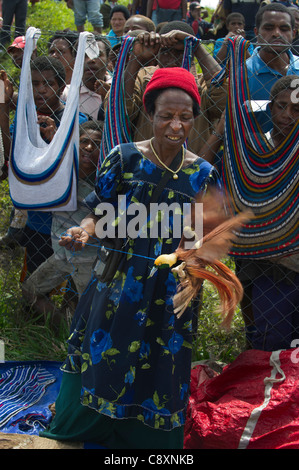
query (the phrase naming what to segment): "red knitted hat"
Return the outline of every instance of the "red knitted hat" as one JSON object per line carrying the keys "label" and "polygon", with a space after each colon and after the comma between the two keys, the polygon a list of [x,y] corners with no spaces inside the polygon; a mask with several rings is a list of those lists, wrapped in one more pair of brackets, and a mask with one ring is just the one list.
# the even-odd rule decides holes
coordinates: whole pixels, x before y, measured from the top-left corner
{"label": "red knitted hat", "polygon": [[143,104],[145,108],[145,96],[150,92],[154,90],[160,89],[173,88],[178,88],[183,90],[187,93],[200,105],[201,99],[199,94],[198,89],[194,76],[190,72],[183,68],[179,67],[172,68],[160,68],[155,71],[151,79],[147,85],[143,97]]}

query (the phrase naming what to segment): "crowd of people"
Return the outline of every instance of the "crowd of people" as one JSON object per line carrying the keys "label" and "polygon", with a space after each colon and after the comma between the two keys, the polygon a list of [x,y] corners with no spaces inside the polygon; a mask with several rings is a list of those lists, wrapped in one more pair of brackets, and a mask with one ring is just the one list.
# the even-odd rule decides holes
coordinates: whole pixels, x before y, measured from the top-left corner
{"label": "crowd of people", "polygon": [[[190,377],[192,336],[199,311],[199,297],[194,298],[180,319],[174,315],[172,300],[177,288],[177,278],[171,269],[159,269],[150,276],[153,260],[159,255],[173,253],[181,242],[170,234],[167,238],[142,236],[124,240],[125,250],[109,282],[101,280],[93,269],[99,256],[100,237],[96,229],[100,216],[96,210],[100,203],[111,203],[116,207],[119,196],[125,196],[127,205],[134,203],[148,204],[166,172],[173,174],[158,197],[158,203],[185,205],[201,199],[214,190],[224,191],[230,181],[227,172],[231,150],[228,134],[234,123],[229,113],[228,98],[234,85],[230,79],[220,80],[236,44],[246,44],[243,56],[250,107],[268,153],[261,153],[256,167],[238,168],[235,172],[236,183],[246,175],[246,198],[242,196],[242,208],[252,210],[259,219],[258,203],[250,206],[251,192],[262,193],[265,203],[275,198],[271,183],[280,177],[277,171],[290,174],[275,191],[290,194],[286,212],[299,195],[289,189],[298,186],[298,139],[299,101],[297,92],[299,71],[298,42],[299,7],[290,1],[221,2],[224,20],[222,31],[207,19],[207,13],[198,2],[150,0],[133,2],[129,9],[114,2],[94,0],[66,0],[68,7],[73,9],[76,31],[56,31],[48,41],[48,53],[43,55],[33,50],[30,67],[33,95],[41,137],[49,145],[55,139],[70,92],[80,33],[84,31],[86,20],[93,26],[95,54],[85,54],[78,106],[80,127],[78,166],[77,211],[23,210],[17,207],[12,210],[10,226],[0,241],[1,248],[26,247],[21,281],[24,300],[39,314],[51,314],[54,328],[59,326],[63,314],[51,301],[51,292],[68,280],[77,296],[73,309],[68,355],[63,367],[63,380],[56,406],[56,414],[44,437],[65,440],[93,441],[109,448],[182,448]],[[234,256],[236,275],[243,287],[244,295],[241,304],[248,348],[267,350],[288,349],[299,333],[299,297],[298,214],[293,210],[289,216],[296,228],[288,250],[275,251],[275,256],[247,257],[239,253]],[[5,71],[1,71],[5,98],[0,105],[0,121],[4,158],[1,179],[7,178],[11,148],[14,144],[16,120],[9,126],[9,117],[15,111],[18,97]],[[2,28],[0,39],[17,68],[21,69],[25,44],[25,25],[15,11],[15,39],[11,42],[10,27]],[[117,129],[127,129],[129,137],[109,148],[104,160],[100,159],[108,126],[112,133]],[[12,5],[18,6],[22,3],[2,0],[3,25],[12,25]],[[286,143],[295,151],[282,167],[276,164]],[[113,100],[115,84],[122,85],[122,103]],[[200,39],[214,39],[214,52],[208,51]],[[283,240],[288,227],[277,226],[277,240]],[[256,134],[247,136],[245,144],[251,150]],[[120,226],[121,210],[112,221],[113,226]],[[280,218],[280,212],[273,206],[271,219]],[[240,120],[244,119],[243,105],[240,101]],[[129,49],[125,49],[126,39],[131,41]],[[174,170],[170,165],[179,158]]]}

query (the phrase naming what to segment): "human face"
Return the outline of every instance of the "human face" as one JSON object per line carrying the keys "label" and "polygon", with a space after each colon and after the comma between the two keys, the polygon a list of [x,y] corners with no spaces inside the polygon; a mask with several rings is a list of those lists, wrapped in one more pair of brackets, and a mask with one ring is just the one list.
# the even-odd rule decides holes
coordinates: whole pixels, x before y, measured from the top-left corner
{"label": "human face", "polygon": [[147,24],[143,19],[138,17],[132,16],[126,22],[124,27],[123,34],[126,34],[130,32],[130,31],[139,30],[143,30],[148,31]]}
{"label": "human face", "polygon": [[94,59],[90,59],[86,54],[85,59],[83,77],[83,82],[86,87],[93,91],[94,89],[94,84],[97,79],[104,80],[107,69],[107,62],[108,60],[106,52],[105,44],[100,41],[96,41],[99,48],[99,57]]}
{"label": "human face", "polygon": [[193,106],[192,98],[184,91],[179,89],[167,89],[158,96],[155,102],[155,113],[150,117],[153,127],[153,131],[155,142],[165,150],[177,148],[183,145],[189,134],[194,123]]}
{"label": "human face", "polygon": [[192,12],[190,12],[193,17],[195,20],[200,18],[201,11],[201,7],[197,7],[193,9]]}
{"label": "human face", "polygon": [[23,57],[24,53],[24,49],[16,48],[14,48],[9,51],[9,55],[10,55],[16,67],[21,68],[22,66]]}
{"label": "human face", "polygon": [[236,33],[241,30],[242,31],[243,31],[245,26],[242,20],[238,19],[234,19],[234,20],[229,21],[228,26],[228,31],[234,33]]}
{"label": "human face", "polygon": [[183,58],[184,54],[184,50],[182,47],[181,49],[172,47],[173,48],[161,47],[159,50],[157,57],[158,64],[159,64],[161,68],[177,67],[181,67],[182,65]]}
{"label": "human face", "polygon": [[101,132],[96,130],[85,129],[84,133],[80,136],[79,143],[79,178],[85,178],[90,175],[96,170],[99,158],[100,149],[101,141]]}
{"label": "human face", "polygon": [[45,70],[41,72],[36,70],[32,70],[31,72],[34,102],[39,113],[51,114],[57,110],[61,107],[60,99],[61,89],[59,86],[54,73],[52,70]]}
{"label": "human face", "polygon": [[126,21],[126,20],[122,12],[115,12],[112,16],[111,20],[110,21],[111,27],[114,32],[116,35],[117,36],[122,36],[123,34],[124,28]]}
{"label": "human face", "polygon": [[55,39],[52,43],[49,49],[49,55],[56,58],[61,62],[65,69],[66,68],[73,67],[75,59],[72,53],[70,44],[69,43],[66,39],[61,38],[59,39]]}
{"label": "human face", "polygon": [[261,44],[261,49],[268,52],[279,54],[289,49],[294,37],[294,31],[292,28],[290,15],[287,13],[276,11],[265,11],[263,15],[259,29],[255,28],[255,33],[258,37],[258,44]]}
{"label": "human face", "polygon": [[275,134],[280,136],[284,138],[288,135],[294,126],[297,121],[298,125],[299,115],[299,101],[295,91],[291,89],[288,89],[283,91],[278,94],[274,101],[269,104],[271,110],[271,114],[273,126]]}

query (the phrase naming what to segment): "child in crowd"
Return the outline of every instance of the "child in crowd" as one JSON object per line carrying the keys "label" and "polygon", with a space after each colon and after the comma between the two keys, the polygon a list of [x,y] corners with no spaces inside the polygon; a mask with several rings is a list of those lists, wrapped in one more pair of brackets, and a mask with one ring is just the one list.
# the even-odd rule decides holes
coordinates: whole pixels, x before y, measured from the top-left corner
{"label": "child in crowd", "polygon": [[[229,33],[224,37],[217,39],[214,46],[213,56],[220,64],[225,60],[227,51],[227,46],[228,38],[232,38],[238,35],[241,35],[245,37],[245,20],[244,16],[240,13],[232,13],[227,16],[226,22],[226,26]],[[248,57],[251,55],[254,49],[254,45],[250,42],[247,52]]]}

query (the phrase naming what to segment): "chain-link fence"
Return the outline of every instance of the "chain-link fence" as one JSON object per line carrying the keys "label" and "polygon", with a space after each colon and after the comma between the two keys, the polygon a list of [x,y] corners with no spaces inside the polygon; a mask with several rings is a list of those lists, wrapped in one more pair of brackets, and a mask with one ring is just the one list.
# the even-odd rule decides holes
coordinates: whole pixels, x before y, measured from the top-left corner
{"label": "chain-link fence", "polygon": [[[80,128],[79,147],[83,167],[79,169],[78,210],[75,214],[70,212],[26,211],[14,208],[9,193],[6,166],[2,169],[1,198],[1,299],[0,322],[5,323],[5,319],[14,315],[23,315],[31,321],[34,317],[40,322],[50,315],[52,327],[57,328],[62,320],[71,321],[78,299],[89,279],[97,252],[92,250],[80,258],[66,258],[65,252],[58,246],[58,238],[71,226],[78,225],[86,212],[83,202],[85,196],[92,190],[105,122],[109,92],[119,50],[119,45],[112,48],[104,37],[97,37],[97,57],[86,56],[80,92]],[[299,338],[298,285],[297,260],[290,266],[264,259],[260,261],[230,258],[225,262],[236,271],[245,288],[245,295],[230,332],[223,332],[214,321],[218,303],[217,296],[207,284],[204,288],[198,326],[194,341],[194,359],[219,358],[229,362],[246,346],[267,350],[291,347],[293,339]],[[49,143],[59,127],[68,93],[76,56],[78,35],[71,32],[43,32],[32,55],[30,68],[32,76],[33,92],[42,138]],[[198,155],[202,155],[215,164],[220,172],[223,149],[222,136],[219,131],[221,119],[227,100],[227,83],[216,87],[210,82],[221,59],[210,62],[206,56],[213,57],[215,40],[204,41],[196,51],[190,70],[196,77],[201,97],[201,113],[196,119],[188,140],[188,148]],[[129,125],[131,138],[135,141],[141,141],[152,137],[152,127],[144,110],[142,100],[145,87],[157,66],[179,66],[182,62],[184,46],[149,48],[143,47],[136,41],[134,45],[136,54],[127,56],[126,68],[121,72],[124,80],[126,107],[125,124]],[[10,136],[15,128],[15,113],[19,87],[20,69],[24,48],[16,46],[5,51],[0,60],[0,69],[5,70],[7,77],[3,76],[5,89],[10,93],[10,100],[1,104],[2,153],[7,161],[8,154],[5,130],[10,124]],[[263,103],[255,102],[258,116],[269,119],[268,110],[264,111],[264,102],[269,99],[270,85],[263,80],[260,84],[260,90],[266,90]],[[60,66],[55,62],[43,59],[46,55],[55,58]],[[8,85],[7,78],[13,86],[13,91]],[[120,112],[115,104],[115,113]]]}

